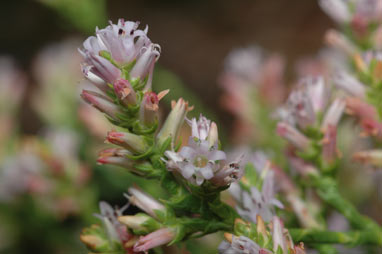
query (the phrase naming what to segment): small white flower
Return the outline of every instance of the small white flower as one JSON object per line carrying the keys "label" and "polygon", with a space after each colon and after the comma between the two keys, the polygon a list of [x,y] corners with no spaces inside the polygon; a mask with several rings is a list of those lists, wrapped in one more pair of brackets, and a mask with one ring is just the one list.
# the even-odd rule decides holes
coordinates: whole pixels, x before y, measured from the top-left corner
{"label": "small white flower", "polygon": [[235,198],[239,205],[236,208],[239,214],[244,218],[248,220],[252,221],[256,223],[257,215],[260,215],[264,221],[270,221],[274,214],[275,206],[279,208],[284,208],[281,202],[275,198],[274,176],[274,172],[269,169],[269,159],[265,162],[264,154],[256,152],[248,159],[247,163],[252,163],[255,167],[259,175],[263,180],[262,184],[261,189],[255,186],[252,186],[249,191],[242,189],[239,184],[235,183],[231,185],[230,191],[231,195]]}

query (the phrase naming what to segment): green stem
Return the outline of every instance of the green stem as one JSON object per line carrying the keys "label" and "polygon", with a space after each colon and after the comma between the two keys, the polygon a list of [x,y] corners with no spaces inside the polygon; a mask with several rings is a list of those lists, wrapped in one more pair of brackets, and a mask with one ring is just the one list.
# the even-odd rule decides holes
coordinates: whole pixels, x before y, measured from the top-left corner
{"label": "green stem", "polygon": [[339,192],[337,184],[333,178],[317,175],[312,175],[312,179],[317,192],[321,199],[322,199],[342,214],[351,223],[354,228],[366,230],[370,230],[381,234],[382,230],[376,222],[369,218],[359,213],[352,203],[343,198]]}
{"label": "green stem", "polygon": [[294,241],[298,242],[301,241],[305,243],[322,244],[343,244],[356,246],[361,245],[373,245],[382,246],[382,235],[381,231],[376,232],[372,231],[360,231],[342,232],[322,231],[311,229],[288,229]]}

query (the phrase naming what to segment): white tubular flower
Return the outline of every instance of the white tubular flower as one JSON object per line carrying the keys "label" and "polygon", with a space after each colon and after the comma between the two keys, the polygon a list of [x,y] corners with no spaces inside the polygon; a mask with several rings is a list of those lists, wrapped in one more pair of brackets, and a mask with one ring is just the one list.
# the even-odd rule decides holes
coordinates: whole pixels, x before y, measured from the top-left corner
{"label": "white tubular flower", "polygon": [[279,248],[281,249],[283,254],[287,254],[288,252],[287,248],[287,244],[286,240],[284,236],[284,227],[279,217],[274,216],[272,220],[272,224],[273,228],[272,232],[273,246],[273,251],[276,253]]}
{"label": "white tubular flower", "polygon": [[306,151],[310,146],[310,140],[303,134],[294,127],[287,123],[281,122],[279,122],[277,126],[277,134],[284,138],[289,142],[295,146],[297,148],[302,151]]}
{"label": "white tubular flower", "polygon": [[349,73],[345,71],[336,71],[332,76],[333,81],[335,85],[339,88],[344,90],[350,94],[357,97],[362,98],[366,97],[365,96],[365,85],[362,83],[356,78]]}
{"label": "white tubular flower", "polygon": [[350,22],[351,18],[352,14],[351,16],[350,10],[346,1],[342,0],[319,0],[319,4],[323,11],[327,13],[333,20],[340,24],[342,24]]}
{"label": "white tubular flower", "polygon": [[271,254],[272,252],[263,248],[262,248],[256,243],[247,237],[243,236],[232,236],[231,242],[225,241],[224,241],[219,245],[218,249],[218,253],[221,254]]}
{"label": "white tubular flower", "polygon": [[121,75],[121,71],[104,57],[97,55],[92,52],[88,51],[85,50],[84,52],[80,51],[83,56],[84,56],[86,65],[84,66],[91,66],[89,67],[84,67],[91,70],[92,75],[94,75],[102,79],[107,83],[113,84]]}
{"label": "white tubular flower", "polygon": [[328,100],[330,96],[330,90],[323,77],[322,76],[319,76],[315,77],[308,77],[303,79],[302,81],[302,85],[307,92],[308,97],[309,95],[310,102],[312,106],[315,113],[321,112],[324,111],[325,107],[327,106]]}
{"label": "white tubular flower", "polygon": [[330,126],[336,127],[345,109],[346,105],[345,101],[343,99],[339,98],[337,98],[331,105],[327,111],[324,117],[321,128],[323,129],[321,130],[325,130]]}
{"label": "white tubular flower", "polygon": [[155,199],[151,196],[136,188],[132,187],[128,189],[128,191],[130,195],[126,194],[124,194],[126,198],[128,198],[131,203],[139,208],[151,216],[155,218],[157,218],[157,216],[155,212],[155,210],[164,211],[165,207]]}
{"label": "white tubular flower", "polygon": [[143,51],[137,60],[137,61],[130,73],[131,77],[134,78],[143,78],[148,74],[152,75],[154,64],[156,62],[160,55],[160,46],[157,44],[152,43],[146,47],[143,47],[142,50]]}

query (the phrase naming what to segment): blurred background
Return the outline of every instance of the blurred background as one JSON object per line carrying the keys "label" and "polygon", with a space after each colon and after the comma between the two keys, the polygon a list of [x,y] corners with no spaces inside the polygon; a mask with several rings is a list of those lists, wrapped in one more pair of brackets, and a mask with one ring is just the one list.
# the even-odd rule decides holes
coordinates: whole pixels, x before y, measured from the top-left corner
{"label": "blurred background", "polygon": [[[149,25],[149,33],[151,40],[161,45],[163,53],[159,63],[162,67],[179,77],[186,87],[198,94],[203,103],[216,112],[225,125],[230,126],[230,116],[219,107],[219,89],[217,85],[217,78],[222,69],[224,57],[234,48],[256,44],[270,51],[282,54],[287,59],[288,73],[293,73],[293,63],[298,59],[315,54],[322,45],[323,35],[326,30],[333,25],[331,21],[321,10],[316,1],[295,0],[291,1],[274,0],[270,1],[248,0],[233,1],[225,0],[193,1],[189,0],[177,1],[173,0],[159,1],[155,0],[147,1],[56,0],[20,1],[5,1],[1,4],[0,17],[3,28],[0,43],[1,55],[12,56],[25,73],[30,74],[34,58],[45,47],[53,43],[58,43],[68,38],[78,38],[80,42],[95,31],[95,26],[104,27],[109,19],[115,22],[121,17],[130,20],[139,20],[142,25]],[[31,111],[27,109],[22,111],[23,130],[28,133],[35,133],[40,127],[39,121],[35,118],[31,121]],[[28,74],[30,86],[36,86],[34,78]]]}
{"label": "blurred background", "polygon": [[[0,230],[0,253],[59,253],[87,253],[78,238],[81,227],[97,221],[92,214],[98,210],[98,201],[103,200],[121,206],[126,203],[122,194],[131,183],[145,184],[150,193],[151,183],[140,183],[135,177],[120,169],[96,165],[96,155],[103,145],[104,136],[111,127],[102,116],[80,102],[78,95],[80,88],[87,85],[80,73],[80,57],[77,51],[86,37],[94,33],[96,26],[105,27],[109,19],[115,23],[119,17],[149,25],[149,38],[162,46],[162,53],[154,78],[154,90],[173,89],[165,102],[166,107],[170,100],[182,96],[196,105],[195,115],[202,111],[218,122],[221,133],[229,133],[235,126],[234,116],[221,105],[223,90],[219,84],[226,57],[232,49],[255,44],[270,52],[275,52],[284,58],[285,63],[284,82],[287,87],[291,85],[296,75],[296,67],[302,60],[315,55],[322,47],[322,39],[326,30],[334,25],[318,6],[317,1],[293,0],[289,1],[275,0],[191,0],[143,0],[137,1],[107,0],[20,0],[1,2],[0,17],[2,28],[0,35]],[[198,250],[194,253],[217,253]]]}

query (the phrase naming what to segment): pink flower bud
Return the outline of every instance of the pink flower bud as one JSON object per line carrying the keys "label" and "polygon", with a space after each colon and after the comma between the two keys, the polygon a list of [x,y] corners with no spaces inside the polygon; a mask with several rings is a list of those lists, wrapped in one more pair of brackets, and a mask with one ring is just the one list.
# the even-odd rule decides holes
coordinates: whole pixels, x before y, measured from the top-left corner
{"label": "pink flower bud", "polygon": [[150,125],[154,124],[158,119],[159,101],[170,91],[168,90],[164,90],[157,95],[156,93],[152,92],[147,92],[145,93],[141,104],[140,111],[140,120],[143,124]]}
{"label": "pink flower bud", "polygon": [[331,29],[332,30],[327,31],[325,35],[325,40],[328,45],[343,51],[345,53],[350,56],[352,56],[358,52],[358,50],[356,46],[348,39],[341,33],[335,30]]}
{"label": "pink flower bud", "polygon": [[119,166],[126,168],[132,168],[133,166],[133,161],[127,158],[126,155],[131,155],[131,153],[127,150],[119,148],[110,148],[104,150],[100,152],[97,161],[100,164],[109,164]]}
{"label": "pink flower bud", "polygon": [[137,243],[135,244],[134,249],[135,252],[145,252],[152,248],[160,246],[168,243],[172,241],[175,237],[175,233],[173,229],[169,228],[162,228],[147,235],[139,239]]}
{"label": "pink flower bud", "polygon": [[131,106],[136,105],[137,101],[137,97],[135,92],[129,81],[121,78],[114,82],[114,89],[117,96],[124,106]]}
{"label": "pink flower bud", "polygon": [[304,135],[300,132],[294,127],[288,124],[283,122],[279,122],[277,126],[277,134],[287,140],[297,148],[300,150],[305,151],[310,147],[310,140]]}
{"label": "pink flower bud", "polygon": [[116,120],[118,119],[117,115],[119,114],[123,114],[123,113],[119,108],[119,107],[112,102],[109,98],[101,94],[91,91],[87,90],[83,90],[81,94],[81,97],[88,103],[100,111],[106,114],[110,117]]}
{"label": "pink flower bud", "polygon": [[143,153],[148,150],[148,145],[146,141],[145,141],[143,137],[130,133],[126,132],[122,132],[110,131],[107,136],[107,141],[113,144],[121,146],[127,149],[132,152],[139,153]]}

